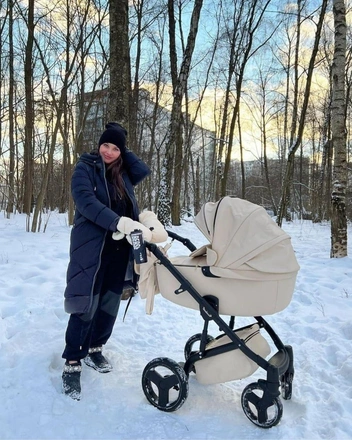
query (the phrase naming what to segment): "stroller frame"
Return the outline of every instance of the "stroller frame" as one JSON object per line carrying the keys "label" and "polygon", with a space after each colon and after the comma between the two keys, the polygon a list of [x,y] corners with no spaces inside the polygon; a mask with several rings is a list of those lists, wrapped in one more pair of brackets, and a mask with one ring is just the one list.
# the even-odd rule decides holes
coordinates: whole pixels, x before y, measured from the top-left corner
{"label": "stroller frame", "polygon": [[[235,317],[231,315],[229,325],[222,319],[218,312],[218,298],[212,295],[202,296],[161,251],[156,244],[145,242],[145,246],[153,253],[158,260],[180,283],[180,287],[175,292],[175,296],[187,291],[199,305],[199,310],[204,322],[202,333],[195,335],[188,340],[185,347],[186,363],[177,363],[168,358],[156,358],[145,367],[142,377],[142,387],[148,401],[159,409],[168,412],[177,410],[182,406],[188,396],[188,378],[190,373],[195,370],[196,364],[200,360],[235,350],[239,350],[266,372],[266,379],[260,379],[256,382],[248,385],[243,391],[241,399],[242,408],[248,419],[257,426],[264,428],[270,428],[278,424],[282,416],[283,408],[279,398],[280,393],[285,400],[291,399],[294,373],[292,346],[284,344],[266,320],[260,316],[253,316],[261,329],[265,330],[278,350],[268,361],[250,349],[241,338],[235,333],[252,326],[250,325],[234,330],[235,322]],[[230,339],[229,343],[209,349],[205,348],[212,338],[208,333],[208,328],[210,321],[214,321],[223,333],[216,338],[225,335]],[[191,241],[172,232],[167,230],[169,237],[182,243],[191,251],[197,250]],[[156,370],[159,366],[167,368],[173,374],[160,375]],[[180,391],[175,401],[170,400],[170,390]],[[199,350],[192,351],[194,342],[199,342]]]}

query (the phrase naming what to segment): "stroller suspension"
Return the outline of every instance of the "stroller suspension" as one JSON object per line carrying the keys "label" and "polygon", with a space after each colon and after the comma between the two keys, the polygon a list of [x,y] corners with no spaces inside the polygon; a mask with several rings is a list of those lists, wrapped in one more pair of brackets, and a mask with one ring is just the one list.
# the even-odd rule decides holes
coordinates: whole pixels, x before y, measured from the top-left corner
{"label": "stroller suspension", "polygon": [[294,373],[293,362],[293,351],[291,346],[283,344],[268,323],[261,317],[255,317],[260,327],[268,331],[279,351],[267,361],[250,350],[237,335],[250,330],[252,326],[247,326],[232,332],[233,336],[232,340],[228,343],[216,346],[216,342],[224,338],[224,333],[215,338],[208,333],[208,324],[210,319],[205,320],[203,331],[190,337],[186,343],[184,349],[185,362],[177,362],[169,358],[161,357],[154,359],[145,366],[142,376],[142,387],[147,400],[154,406],[160,410],[168,412],[177,411],[185,402],[189,393],[188,378],[191,373],[197,374],[198,365],[203,360],[218,357],[220,360],[222,355],[237,350],[246,352],[245,355],[267,371],[267,380],[260,379],[256,382],[251,383],[244,388],[241,398],[241,406],[247,418],[258,427],[265,428],[271,428],[279,423],[283,414],[283,407],[280,396],[286,400],[290,400],[292,395],[292,385]]}

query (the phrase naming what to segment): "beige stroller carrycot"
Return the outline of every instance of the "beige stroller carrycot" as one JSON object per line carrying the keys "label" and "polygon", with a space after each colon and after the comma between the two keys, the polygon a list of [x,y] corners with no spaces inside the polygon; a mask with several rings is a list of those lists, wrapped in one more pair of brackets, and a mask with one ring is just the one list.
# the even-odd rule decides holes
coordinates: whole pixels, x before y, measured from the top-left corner
{"label": "beige stroller carrycot", "polygon": [[[140,266],[140,282],[139,289],[142,297],[147,297],[159,292],[165,298],[183,307],[199,310],[204,322],[203,331],[189,338],[185,345],[185,363],[180,364],[168,358],[157,358],[148,363],[143,372],[142,379],[143,391],[151,404],[164,411],[176,411],[185,401],[188,394],[188,378],[190,373],[195,373],[197,380],[204,384],[222,383],[251,376],[259,367],[267,372],[266,380],[261,379],[247,386],[242,393],[241,404],[247,418],[259,427],[269,428],[279,423],[282,416],[282,405],[279,396],[287,400],[291,398],[294,371],[292,346],[283,344],[278,336],[262,316],[274,314],[281,311],[288,306],[291,300],[299,267],[288,235],[278,227],[262,207],[238,198],[225,197],[215,203],[206,203],[195,218],[195,223],[210,243],[196,250],[190,240],[168,231],[170,237],[181,242],[192,252],[188,255],[169,258],[154,244],[146,243],[150,257],[148,263]],[[235,330],[235,316],[254,317],[254,323]],[[208,334],[209,321],[215,321],[221,333],[215,338]],[[278,350],[269,357],[271,350],[269,344],[262,334],[264,330]],[[223,315],[230,317],[228,325],[224,320]]]}

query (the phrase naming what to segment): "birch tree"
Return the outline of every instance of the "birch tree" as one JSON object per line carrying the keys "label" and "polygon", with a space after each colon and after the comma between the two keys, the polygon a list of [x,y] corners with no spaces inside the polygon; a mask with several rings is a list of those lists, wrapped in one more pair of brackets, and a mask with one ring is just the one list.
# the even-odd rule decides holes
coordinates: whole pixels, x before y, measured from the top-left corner
{"label": "birch tree", "polygon": [[347,230],[346,207],[347,168],[346,155],[346,111],[345,88],[346,45],[346,14],[344,0],[334,0],[333,5],[335,40],[334,58],[332,68],[333,90],[331,109],[332,135],[332,139],[334,155],[333,186],[331,200],[332,209],[331,222],[331,244],[330,257],[334,258],[338,258],[347,256]]}

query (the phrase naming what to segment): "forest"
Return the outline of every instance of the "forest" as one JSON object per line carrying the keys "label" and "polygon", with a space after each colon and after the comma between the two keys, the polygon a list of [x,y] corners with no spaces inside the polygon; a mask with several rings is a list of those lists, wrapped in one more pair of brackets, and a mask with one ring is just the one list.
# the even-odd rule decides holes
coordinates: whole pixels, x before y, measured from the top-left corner
{"label": "forest", "polygon": [[347,222],[352,219],[351,196],[351,123],[352,49],[350,0],[116,0],[112,2],[105,0],[0,0],[0,208],[8,217],[17,212],[28,214],[27,231],[43,231],[42,212],[53,210],[68,214],[68,223],[72,222],[74,206],[70,194],[70,175],[81,152],[93,150],[105,125],[111,119],[120,122],[128,130],[128,146],[148,163],[152,171],[146,182],[136,188],[140,207],[153,210],[164,224],[179,225],[182,218],[196,214],[204,203],[228,195],[243,198],[263,206],[276,218],[278,224],[297,218],[317,222],[332,221],[332,256],[345,256],[347,251]]}

